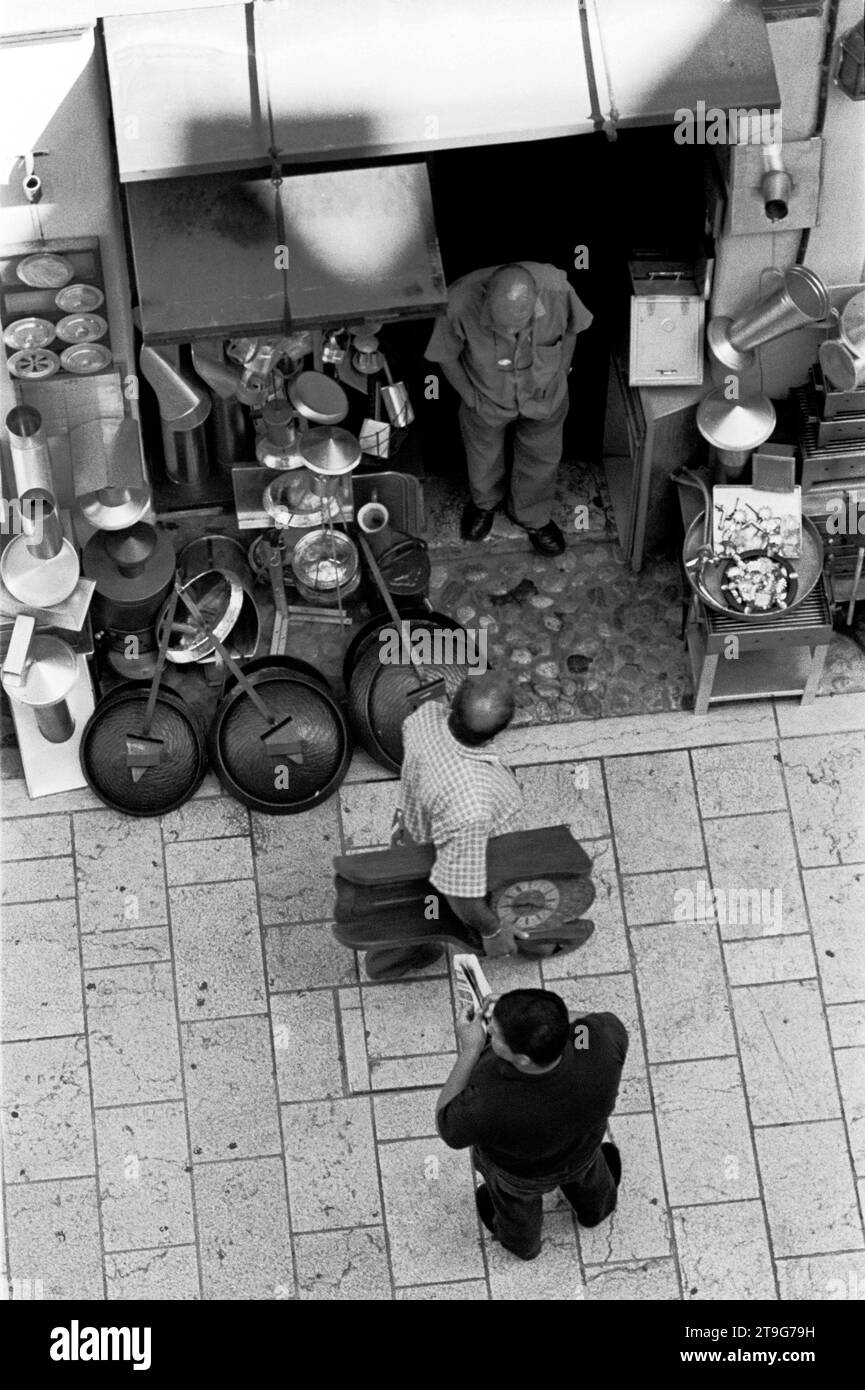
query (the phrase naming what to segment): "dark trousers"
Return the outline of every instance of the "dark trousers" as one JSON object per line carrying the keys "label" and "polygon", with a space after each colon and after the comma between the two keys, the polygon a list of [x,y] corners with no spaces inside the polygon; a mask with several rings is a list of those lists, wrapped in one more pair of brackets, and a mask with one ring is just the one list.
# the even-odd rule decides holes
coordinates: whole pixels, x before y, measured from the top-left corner
{"label": "dark trousers", "polygon": [[506,432],[510,423],[514,424],[513,462],[510,479],[510,508],[517,521],[531,529],[539,529],[551,519],[558,467],[561,460],[563,429],[569,403],[567,392],[562,402],[551,417],[541,420],[516,417],[514,421],[489,424],[479,414],[462,403],[459,409],[459,421],[466,454],[470,494],[475,505],[482,510],[493,510],[505,497],[507,491],[505,444]]}
{"label": "dark trousers", "polygon": [[532,1258],[540,1252],[543,1211],[542,1195],[559,1188],[575,1212],[582,1227],[595,1227],[613,1212],[617,1202],[617,1189],[604,1155],[599,1148],[593,1160],[576,1173],[561,1174],[545,1179],[521,1178],[506,1172],[488,1160],[479,1149],[473,1147],[472,1154],[475,1166],[485,1181],[492,1201],[495,1217],[495,1236],[503,1246],[524,1259]]}

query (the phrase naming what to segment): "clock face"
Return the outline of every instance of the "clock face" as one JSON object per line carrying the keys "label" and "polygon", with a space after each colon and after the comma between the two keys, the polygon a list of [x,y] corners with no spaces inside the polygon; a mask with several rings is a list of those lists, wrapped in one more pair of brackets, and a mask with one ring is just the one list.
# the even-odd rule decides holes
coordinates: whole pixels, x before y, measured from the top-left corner
{"label": "clock face", "polygon": [[594,899],[595,891],[590,879],[585,876],[576,877],[567,876],[556,879],[519,879],[493,892],[492,906],[502,924],[518,931],[545,933],[554,928],[579,919]]}
{"label": "clock face", "polygon": [[550,880],[538,879],[525,879],[509,885],[502,890],[495,904],[495,909],[503,924],[519,930],[529,930],[549,920],[559,907],[560,893],[555,883]]}

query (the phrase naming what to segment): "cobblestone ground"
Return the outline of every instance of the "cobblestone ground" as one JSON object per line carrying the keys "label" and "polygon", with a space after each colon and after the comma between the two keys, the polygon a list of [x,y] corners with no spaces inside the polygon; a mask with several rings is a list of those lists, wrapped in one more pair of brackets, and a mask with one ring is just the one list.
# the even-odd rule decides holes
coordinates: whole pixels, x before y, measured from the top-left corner
{"label": "cobblestone ground", "polygon": [[619,1206],[609,1223],[581,1232],[555,1195],[548,1200],[542,1257],[527,1266],[503,1251],[477,1223],[469,1155],[445,1149],[434,1133],[434,1100],[454,1058],[453,989],[445,967],[393,984],[372,984],[330,933],[332,855],[384,842],[394,802],[394,785],[359,757],[337,798],[297,819],[253,816],[208,781],[193,803],[159,821],[131,821],[104,810],[86,790],[31,803],[9,750],[4,790],[3,1117],[7,1270],[15,1288],[53,1299],[764,1299],[861,1297],[865,1276],[861,1206],[865,1168],[865,697],[837,694],[800,711],[792,702],[725,707],[702,719],[680,712],[511,729],[505,737],[534,826],[567,822],[595,860],[595,934],[582,950],[554,962],[488,962],[494,988],[545,983],[576,1009],[613,1009],[630,1029],[631,1047],[612,1129],[625,1163]]}

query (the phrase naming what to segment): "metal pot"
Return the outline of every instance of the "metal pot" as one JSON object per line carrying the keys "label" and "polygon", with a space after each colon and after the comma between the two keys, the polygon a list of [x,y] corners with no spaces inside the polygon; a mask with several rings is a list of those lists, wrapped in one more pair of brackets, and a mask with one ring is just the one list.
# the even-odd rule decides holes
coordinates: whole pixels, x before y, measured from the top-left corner
{"label": "metal pot", "polygon": [[701,600],[716,611],[745,623],[762,622],[788,614],[798,608],[813,590],[822,573],[824,549],[822,537],[813,521],[807,516],[802,517],[802,554],[793,561],[797,577],[795,596],[785,609],[759,613],[745,614],[728,601],[722,585],[730,556],[716,557],[712,554],[707,535],[706,514],[704,510],[694,519],[686,534],[683,550],[683,561],[686,574],[693,590]]}
{"label": "metal pot", "polygon": [[291,380],[287,391],[292,405],[299,415],[316,424],[323,425],[339,425],[349,412],[348,397],[339,383],[322,373],[307,370]]}
{"label": "metal pot", "polygon": [[149,691],[139,684],[125,684],[114,689],[100,700],[83,731],[80,749],[81,768],[89,786],[105,805],[126,815],[141,817],[165,814],[183,805],[194,793],[202,781],[207,765],[203,733],[193,713],[178,694],[163,687],[158,692],[150,732],[153,737],[162,741],[163,753],[159,765],[148,768],[136,781],[127,763],[127,739],[143,727]]}
{"label": "metal pot", "polygon": [[121,530],[98,531],[85,546],[82,559],[83,574],[96,583],[91,611],[96,627],[122,634],[138,632],[152,625],[172,586],[176,563],[173,545],[167,534],[149,523],[138,522]]}
{"label": "metal pot", "polygon": [[[412,710],[411,695],[418,687],[418,672],[411,664],[387,665],[380,660],[382,648],[380,633],[394,626],[390,616],[382,615],[372,620],[356,635],[347,652],[344,664],[350,726],[356,738],[374,760],[392,772],[398,773],[403,760],[402,723]],[[460,624],[446,615],[433,612],[400,609],[401,618],[409,621],[411,635],[419,630],[464,632]],[[443,676],[447,692],[450,697],[468,674],[468,666],[430,662],[423,665],[424,677]]]}
{"label": "metal pot", "polygon": [[209,730],[208,741],[212,765],[223,787],[233,796],[256,811],[267,814],[296,814],[321,804],[336,791],[346,775],[351,757],[351,740],[344,714],[323,676],[308,664],[291,658],[269,656],[243,664],[242,669],[273,718],[288,730],[293,746],[289,752],[271,753],[265,738],[271,728],[243,685],[235,679],[231,679]]}
{"label": "metal pot", "polygon": [[16,620],[2,669],[2,685],[10,699],[33,710],[37,725],[44,738],[53,743],[63,743],[70,738],[74,730],[74,722],[67,700],[78,679],[79,673],[77,658],[72,649],[57,637],[35,633],[35,618],[22,614]]}
{"label": "metal pot", "polygon": [[292,567],[295,577],[305,589],[332,597],[338,588],[345,593],[358,577],[359,559],[357,548],[348,536],[342,532],[322,528],[309,531],[297,542],[292,555]]}
{"label": "metal pot", "polygon": [[[226,639],[238,620],[244,600],[244,587],[235,574],[214,569],[186,579],[183,587],[188,590],[215,634],[222,642]],[[174,624],[175,632],[167,648],[167,659],[176,665],[190,664],[210,655],[214,648],[211,638],[198,630],[182,616],[184,612],[181,604]],[[171,602],[170,598],[159,614],[156,625],[157,640],[162,641],[163,626],[168,619]]]}

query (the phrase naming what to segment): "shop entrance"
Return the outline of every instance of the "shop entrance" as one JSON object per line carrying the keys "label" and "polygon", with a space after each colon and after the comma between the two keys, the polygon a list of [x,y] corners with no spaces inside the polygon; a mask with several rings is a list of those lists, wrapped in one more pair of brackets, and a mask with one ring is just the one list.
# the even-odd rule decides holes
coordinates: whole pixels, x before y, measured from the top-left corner
{"label": "shop entrance", "polygon": [[[676,258],[695,258],[704,247],[705,197],[703,149],[675,144],[672,126],[624,130],[614,143],[601,134],[436,152],[428,158],[437,231],[447,283],[478,267],[522,259],[548,261],[566,270],[578,295],[595,316],[592,327],[579,337],[571,381],[571,406],[565,430],[565,460],[595,461],[601,454],[610,336],[616,323],[627,317],[630,289],[626,262],[635,250],[652,250]],[[409,387],[420,425],[418,445],[426,474],[450,474],[463,467],[454,393],[445,384],[440,402],[425,399],[424,378],[434,368],[422,359],[433,321],[387,326],[383,331]],[[574,266],[576,247],[586,247],[588,266],[579,270]]]}

